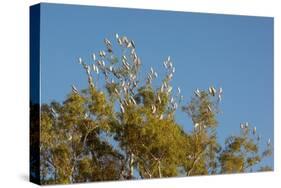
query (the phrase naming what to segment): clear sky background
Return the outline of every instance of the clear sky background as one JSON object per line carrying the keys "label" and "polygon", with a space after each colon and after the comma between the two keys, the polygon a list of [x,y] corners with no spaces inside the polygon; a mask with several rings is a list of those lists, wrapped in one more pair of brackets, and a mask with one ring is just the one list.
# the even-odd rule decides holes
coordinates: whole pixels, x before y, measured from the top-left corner
{"label": "clear sky background", "polygon": [[[219,125],[218,132],[218,140],[222,143],[225,137],[232,134],[238,134],[240,130],[239,126],[241,122],[248,121],[252,126],[256,126],[258,131],[262,134],[263,148],[268,138],[273,139],[273,18],[192,13],[130,9],[105,8],[101,7],[42,4],[41,14],[41,103],[48,103],[54,100],[62,102],[71,90],[71,85],[75,84],[79,90],[87,87],[87,81],[84,71],[77,62],[78,57],[82,57],[88,64],[93,63],[90,57],[92,53],[104,48],[103,39],[106,37],[114,41],[114,34],[125,35],[134,40],[136,44],[138,54],[141,58],[143,66],[142,71],[148,71],[152,65],[160,76],[164,73],[163,61],[170,55],[177,71],[171,84],[176,87],[180,86],[185,99],[185,104],[189,101],[195,89],[206,89],[211,85],[224,88],[223,100],[220,106],[223,114],[218,116]],[[188,130],[192,127],[191,121],[183,112],[177,112],[177,120]],[[273,166],[273,157],[262,163]]]}

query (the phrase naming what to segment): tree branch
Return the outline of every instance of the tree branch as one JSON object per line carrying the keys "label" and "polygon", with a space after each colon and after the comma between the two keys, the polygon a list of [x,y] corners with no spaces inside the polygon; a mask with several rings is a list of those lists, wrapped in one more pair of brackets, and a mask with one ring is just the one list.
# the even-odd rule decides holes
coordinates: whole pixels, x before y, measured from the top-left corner
{"label": "tree branch", "polygon": [[192,172],[193,171],[195,166],[201,157],[201,156],[205,151],[207,148],[208,144],[207,144],[204,149],[200,152],[192,164],[192,166],[188,172],[187,175],[190,176]]}

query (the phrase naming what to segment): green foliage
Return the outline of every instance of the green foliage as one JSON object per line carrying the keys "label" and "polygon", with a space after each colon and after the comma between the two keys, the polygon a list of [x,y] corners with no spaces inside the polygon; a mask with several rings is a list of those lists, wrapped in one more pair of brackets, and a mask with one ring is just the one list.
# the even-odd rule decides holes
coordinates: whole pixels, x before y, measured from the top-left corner
{"label": "green foliage", "polygon": [[229,173],[248,172],[249,168],[251,172],[252,171],[252,167],[260,163],[262,159],[266,157],[271,155],[271,152],[268,156],[264,154],[273,150],[268,145],[264,152],[259,152],[259,136],[257,136],[255,132],[253,135],[250,131],[250,128],[251,127],[247,126],[243,128],[242,127],[241,134],[237,136],[231,136],[227,138],[225,144],[225,148],[220,154],[219,158],[221,165],[221,173]]}
{"label": "green foliage", "polygon": [[[226,139],[225,146],[221,146],[217,140],[216,130],[219,124],[217,117],[220,111],[219,106],[222,90],[217,91],[211,86],[208,91],[198,90],[186,105],[182,105],[182,98],[179,88],[176,94],[170,84],[175,70],[169,57],[164,63],[166,72],[159,88],[152,83],[159,75],[152,69],[143,81],[140,76],[141,61],[136,52],[135,45],[133,41],[124,36],[117,36],[117,41],[123,53],[119,56],[113,53],[113,45],[106,39],[106,51],[100,51],[100,58],[93,55],[94,64],[90,66],[79,59],[79,63],[85,68],[89,86],[80,92],[73,86],[72,91],[62,103],[54,102],[41,106],[40,132],[41,184],[69,183],[126,179],[201,175],[225,173],[248,172],[264,158],[271,155],[272,148],[268,147],[265,151],[260,152],[259,140],[256,133],[252,134],[249,127],[243,128],[239,136],[231,136]],[[192,131],[187,131],[176,121],[175,113],[179,108],[191,118]],[[270,170],[270,167],[261,167],[261,171]],[[95,81],[102,78],[103,83]]]}

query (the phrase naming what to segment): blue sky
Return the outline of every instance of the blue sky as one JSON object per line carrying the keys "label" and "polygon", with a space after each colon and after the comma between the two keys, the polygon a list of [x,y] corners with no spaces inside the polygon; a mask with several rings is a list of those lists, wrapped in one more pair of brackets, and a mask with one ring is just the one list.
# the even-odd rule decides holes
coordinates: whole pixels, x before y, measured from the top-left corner
{"label": "blue sky", "polygon": [[[206,89],[211,85],[223,88],[224,92],[221,108],[223,114],[218,117],[219,123],[218,136],[221,143],[227,135],[239,133],[239,124],[246,121],[255,126],[262,135],[265,143],[269,137],[273,140],[273,18],[263,17],[239,16],[161,11],[96,7],[47,4],[43,4],[41,11],[41,102],[47,103],[53,100],[62,101],[71,90],[71,84],[75,84],[80,89],[86,88],[87,82],[84,71],[77,62],[78,57],[82,57],[88,63],[92,63],[91,58],[92,53],[104,48],[103,42],[104,36],[113,40],[115,32],[127,36],[135,41],[138,54],[142,58],[143,71],[148,71],[151,66],[160,74],[164,72],[163,62],[169,55],[177,69],[172,83],[175,87],[180,86],[186,102],[190,99],[195,89]],[[191,129],[191,121],[183,113],[177,112],[177,119],[187,129]],[[273,165],[273,158],[265,161],[265,163]]]}

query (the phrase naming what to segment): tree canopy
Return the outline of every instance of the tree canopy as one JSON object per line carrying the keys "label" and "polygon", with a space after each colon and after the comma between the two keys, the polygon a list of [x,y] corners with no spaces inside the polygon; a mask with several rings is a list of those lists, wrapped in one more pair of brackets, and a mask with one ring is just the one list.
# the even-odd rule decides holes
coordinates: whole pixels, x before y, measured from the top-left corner
{"label": "tree canopy", "polygon": [[[79,90],[73,84],[72,89],[63,102],[53,102],[41,105],[40,128],[40,179],[42,184],[61,184],[83,182],[130,179],[140,179],[230,173],[251,172],[264,158],[273,154],[270,140],[265,150],[261,151],[260,142],[260,136],[255,127],[246,122],[240,124],[240,134],[233,134],[225,139],[225,143],[218,143],[217,134],[217,126],[225,126],[219,124],[217,117],[220,113],[220,102],[222,98],[222,89],[211,86],[205,90],[196,90],[187,103],[183,104],[183,97],[180,88],[175,88],[170,84],[176,71],[170,56],[165,60],[163,70],[165,74],[162,79],[152,67],[144,77],[141,73],[143,63],[137,53],[135,42],[127,37],[116,34],[114,44],[108,39],[104,39],[104,49],[92,55],[93,63],[88,64],[81,58],[77,61],[85,71],[85,77],[89,87]],[[187,121],[184,125],[178,123],[175,113],[179,110],[186,113]],[[269,166],[260,166],[260,171],[271,170]],[[154,79],[161,79],[161,85],[154,84]],[[192,131],[186,131],[183,126],[192,126]]]}

